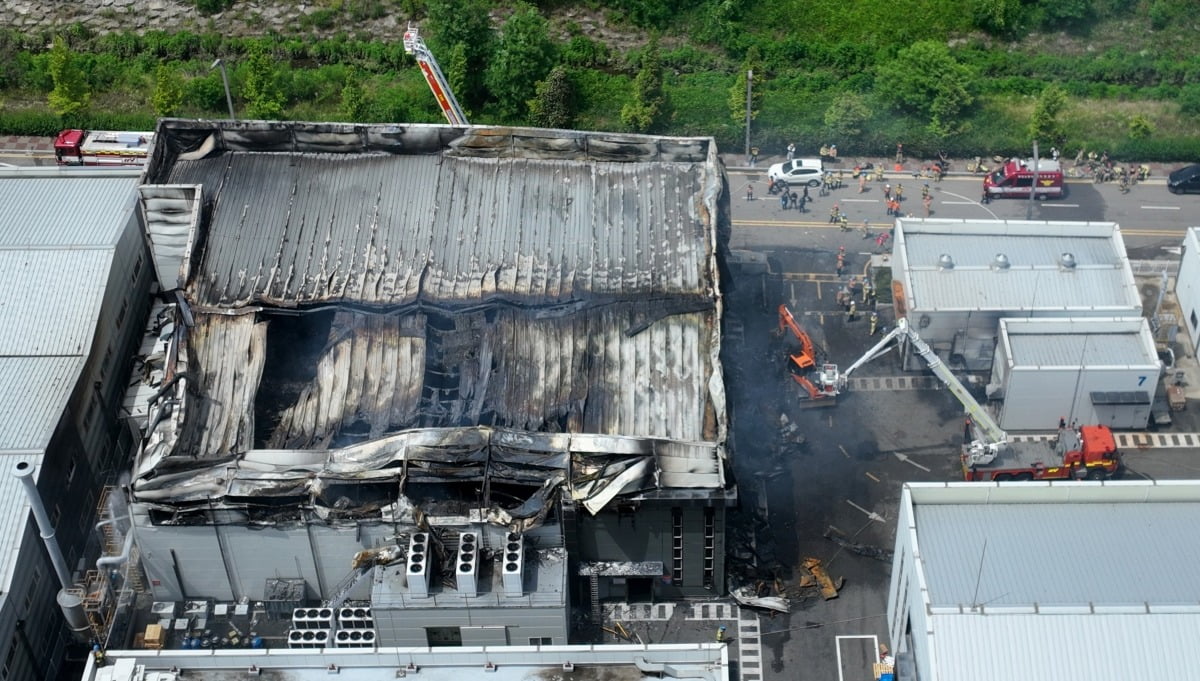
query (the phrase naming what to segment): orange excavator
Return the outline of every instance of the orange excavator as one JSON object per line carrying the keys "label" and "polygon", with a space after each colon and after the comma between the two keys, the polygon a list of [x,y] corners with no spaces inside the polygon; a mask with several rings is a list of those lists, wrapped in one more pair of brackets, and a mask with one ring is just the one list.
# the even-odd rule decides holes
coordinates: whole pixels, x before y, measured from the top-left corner
{"label": "orange excavator", "polygon": [[[825,363],[817,370],[817,359],[815,346],[810,337],[799,325],[785,303],[778,306],[779,325],[776,333],[781,336],[789,330],[800,343],[799,353],[788,353],[792,377],[795,382],[804,388],[810,399],[809,406],[833,405],[838,392],[838,369],[836,364]],[[809,374],[814,375],[810,380]]]}

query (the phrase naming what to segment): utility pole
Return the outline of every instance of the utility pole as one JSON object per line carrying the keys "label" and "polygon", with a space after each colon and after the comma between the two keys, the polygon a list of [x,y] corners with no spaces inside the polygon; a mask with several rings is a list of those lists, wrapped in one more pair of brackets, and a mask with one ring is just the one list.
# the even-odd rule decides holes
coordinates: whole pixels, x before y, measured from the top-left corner
{"label": "utility pole", "polygon": [[1038,142],[1035,138],[1033,142],[1033,183],[1031,189],[1030,197],[1027,209],[1026,220],[1033,220],[1034,204],[1036,197],[1036,193],[1039,182],[1038,167],[1039,169],[1039,157]]}
{"label": "utility pole", "polygon": [[210,69],[219,68],[221,74],[229,116],[230,120],[236,120],[234,109],[232,101],[226,68],[222,58],[218,58],[211,64]]}
{"label": "utility pole", "polygon": [[745,157],[750,158],[751,141],[751,117],[752,95],[753,69],[747,71],[745,115]]}

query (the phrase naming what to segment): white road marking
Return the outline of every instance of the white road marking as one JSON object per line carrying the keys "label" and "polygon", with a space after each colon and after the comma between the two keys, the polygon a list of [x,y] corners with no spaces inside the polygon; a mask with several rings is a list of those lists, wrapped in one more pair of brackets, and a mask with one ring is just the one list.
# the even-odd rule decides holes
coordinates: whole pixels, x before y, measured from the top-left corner
{"label": "white road marking", "polygon": [[1079,204],[1075,204],[1053,203],[1045,202],[1039,205],[1043,207],[1050,208],[1078,208],[1081,206]]}
{"label": "white road marking", "polygon": [[858,203],[875,203],[880,202],[876,199],[856,199],[848,198],[840,200],[844,203],[849,203],[853,202]]}
{"label": "white road marking", "polygon": [[837,656],[838,676],[839,681],[845,681],[842,669],[843,664],[842,659],[841,642],[845,639],[869,639],[872,641],[874,654],[877,655],[879,650],[878,637],[874,635],[839,635],[835,637],[835,647]]}
{"label": "white road marking", "polygon": [[1144,205],[1140,207],[1144,210],[1180,210],[1180,206],[1148,206]]}
{"label": "white road marking", "polygon": [[[986,212],[994,219],[999,219],[999,217],[992,211],[984,205],[974,201],[970,201],[967,197],[961,195],[946,191],[943,188],[942,193],[947,195],[956,197],[965,201],[965,205],[977,205]],[[944,201],[941,203],[949,203],[948,201]]]}
{"label": "white road marking", "polygon": [[943,204],[948,205],[976,205],[978,202],[970,201],[942,201]]}

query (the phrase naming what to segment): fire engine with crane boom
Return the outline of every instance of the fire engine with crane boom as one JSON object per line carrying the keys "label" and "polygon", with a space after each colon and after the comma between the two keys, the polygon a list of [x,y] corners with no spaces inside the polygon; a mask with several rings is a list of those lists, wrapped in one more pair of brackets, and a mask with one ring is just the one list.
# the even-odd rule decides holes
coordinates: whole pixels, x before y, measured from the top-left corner
{"label": "fire engine with crane boom", "polygon": [[470,125],[464,112],[454,95],[450,86],[434,56],[421,37],[417,27],[410,25],[403,35],[403,45],[406,53],[412,55],[417,62],[438,104],[450,125],[466,126]]}
{"label": "fire engine with crane boom", "polygon": [[55,159],[58,165],[113,166],[127,167],[145,165],[149,155],[150,146],[154,136],[153,132],[105,131],[88,131],[77,129],[62,130],[57,136],[54,143]]}
{"label": "fire engine with crane boom", "polygon": [[812,344],[785,306],[780,305],[780,328],[790,328],[801,340],[801,353],[789,356],[793,364],[802,370],[813,370],[815,380],[794,373],[793,378],[809,392],[810,398],[832,404],[846,388],[850,377],[858,368],[891,350],[892,341],[909,342],[931,371],[962,405],[967,415],[960,461],[964,479],[970,481],[1041,480],[1046,479],[1081,479],[1102,480],[1118,474],[1123,467],[1112,430],[1103,425],[1090,425],[1074,428],[1060,422],[1057,436],[1049,441],[1010,442],[1007,434],[903,316],[898,319],[895,327],[844,371],[839,371],[836,365],[826,363],[816,372]]}

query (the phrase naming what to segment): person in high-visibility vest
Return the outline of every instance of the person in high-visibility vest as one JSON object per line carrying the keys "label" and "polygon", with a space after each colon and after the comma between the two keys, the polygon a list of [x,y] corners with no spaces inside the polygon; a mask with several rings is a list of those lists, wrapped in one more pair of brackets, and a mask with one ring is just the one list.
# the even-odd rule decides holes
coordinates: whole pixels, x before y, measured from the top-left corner
{"label": "person in high-visibility vest", "polygon": [[877,312],[872,311],[870,315],[869,322],[869,335],[873,336],[877,333],[878,321],[879,317]]}

